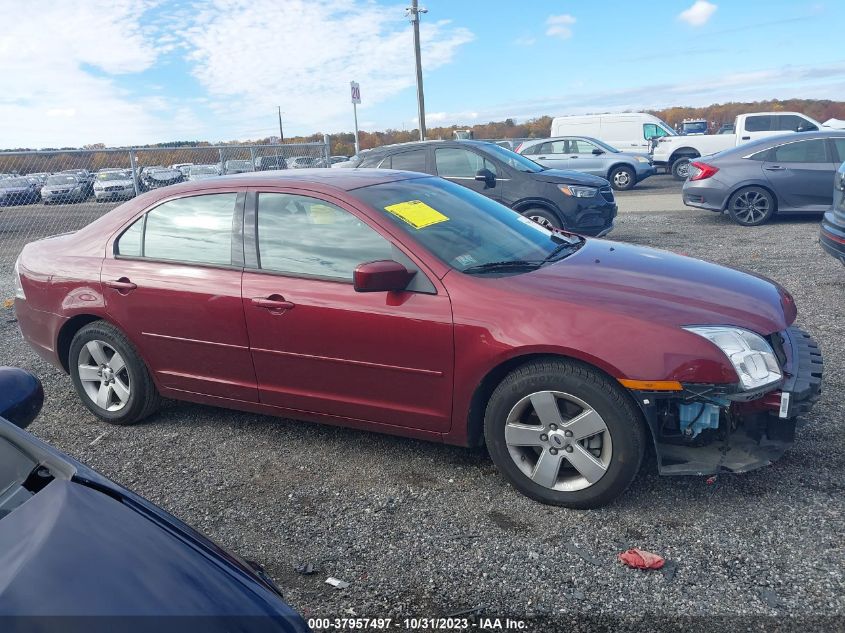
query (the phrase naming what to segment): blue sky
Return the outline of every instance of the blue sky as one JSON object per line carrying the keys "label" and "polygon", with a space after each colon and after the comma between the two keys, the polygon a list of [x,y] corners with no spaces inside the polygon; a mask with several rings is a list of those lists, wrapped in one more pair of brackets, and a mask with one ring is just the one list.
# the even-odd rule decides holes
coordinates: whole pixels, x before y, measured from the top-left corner
{"label": "blue sky", "polygon": [[[276,105],[282,106],[286,135],[351,130],[352,120],[348,81],[360,82],[363,101],[358,114],[361,129],[414,128],[416,120],[412,38],[402,2],[352,0],[35,0],[4,25],[0,38],[0,69],[6,89],[0,96],[0,147],[79,145],[100,142],[110,145],[198,139],[210,141],[261,138],[277,132]],[[429,0],[423,20],[423,56],[428,126],[569,113],[632,110],[669,106],[790,97],[845,99],[845,56],[837,46],[845,19],[834,3],[797,0],[655,0],[651,2],[564,0],[499,1]]]}

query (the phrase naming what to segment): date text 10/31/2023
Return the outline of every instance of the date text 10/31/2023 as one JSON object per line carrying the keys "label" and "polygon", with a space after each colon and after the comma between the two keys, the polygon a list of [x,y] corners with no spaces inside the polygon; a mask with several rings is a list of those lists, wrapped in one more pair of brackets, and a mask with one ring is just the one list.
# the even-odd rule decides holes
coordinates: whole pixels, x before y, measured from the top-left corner
{"label": "date text 10/31/2023", "polygon": [[354,618],[312,618],[308,620],[309,627],[315,631],[343,631],[384,630],[399,629],[404,631],[415,630],[446,631],[462,631],[471,630],[496,631],[501,630],[522,631],[527,630],[527,622],[518,619],[489,617],[480,617],[477,622],[473,619],[465,617],[446,617],[436,618],[432,617],[406,618],[399,620],[388,618]]}

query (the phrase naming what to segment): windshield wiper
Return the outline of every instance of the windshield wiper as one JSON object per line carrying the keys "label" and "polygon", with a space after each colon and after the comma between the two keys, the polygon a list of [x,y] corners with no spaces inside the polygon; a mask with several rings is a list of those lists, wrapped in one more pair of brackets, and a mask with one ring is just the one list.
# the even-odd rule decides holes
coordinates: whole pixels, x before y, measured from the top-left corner
{"label": "windshield wiper", "polygon": [[[570,255],[581,247],[585,241],[583,238],[579,238],[579,241],[575,242],[568,242],[562,243],[557,246],[544,258],[543,263],[547,263],[559,258],[562,259],[561,255],[566,256]],[[571,251],[564,254],[565,251]]]}
{"label": "windshield wiper", "polygon": [[460,272],[469,274],[483,272],[493,272],[501,270],[520,269],[524,269],[533,270],[543,265],[546,260],[505,260],[507,261],[490,262],[468,267]]}

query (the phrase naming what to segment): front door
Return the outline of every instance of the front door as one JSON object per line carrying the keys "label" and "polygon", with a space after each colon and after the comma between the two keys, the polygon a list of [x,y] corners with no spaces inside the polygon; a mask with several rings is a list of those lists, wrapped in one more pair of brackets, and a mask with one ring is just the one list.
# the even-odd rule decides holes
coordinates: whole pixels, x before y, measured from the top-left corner
{"label": "front door", "polygon": [[[497,201],[502,201],[505,196],[505,183],[494,162],[469,149],[453,147],[435,148],[435,159],[436,175],[471,189]],[[495,184],[491,187],[487,183],[476,180],[476,173],[482,169],[487,169],[493,173],[496,178]]]}
{"label": "front door", "polygon": [[763,164],[764,173],[774,188],[781,203],[781,210],[792,209],[803,211],[822,212],[829,210],[833,200],[833,176],[838,166],[832,159],[827,142],[823,139],[812,139],[785,143],[771,149],[768,158]]}
{"label": "front door", "polygon": [[543,143],[528,157],[544,166],[553,169],[570,169],[570,156],[568,150],[568,140],[556,140]]}
{"label": "front door", "polygon": [[243,277],[243,303],[261,401],[272,406],[406,428],[443,432],[451,425],[453,346],[451,306],[444,289],[418,270],[413,286],[418,291],[358,293],[352,285],[353,270],[360,263],[394,258],[412,269],[417,266],[382,233],[369,226],[353,208],[329,196],[303,191],[259,191],[247,201],[248,227],[253,217],[257,229],[249,235],[246,252],[255,254]]}
{"label": "front door", "polygon": [[[577,171],[606,178],[608,174],[605,165],[607,155],[603,149],[592,143],[583,139],[567,139],[568,146],[569,158],[568,168]],[[594,151],[599,151],[601,154],[594,154]]]}
{"label": "front door", "polygon": [[241,302],[241,254],[233,237],[240,218],[237,193],[231,192],[177,198],[156,206],[129,227],[116,241],[115,255],[104,260],[101,274],[108,314],[137,347],[160,385],[178,390],[236,400],[257,401],[258,395]]}

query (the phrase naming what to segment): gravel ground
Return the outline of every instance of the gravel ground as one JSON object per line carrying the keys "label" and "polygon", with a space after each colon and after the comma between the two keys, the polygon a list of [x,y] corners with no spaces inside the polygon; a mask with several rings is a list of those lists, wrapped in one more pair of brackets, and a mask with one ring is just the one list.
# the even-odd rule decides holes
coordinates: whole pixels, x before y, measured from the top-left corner
{"label": "gravel ground", "polygon": [[[817,219],[788,219],[749,229],[736,226],[725,217],[703,211],[683,210],[622,214],[612,235],[615,240],[650,245],[738,267],[774,278],[792,292],[799,307],[799,324],[816,336],[826,362],[824,393],[792,451],[773,466],[745,475],[721,475],[713,486],[698,477],[660,478],[649,462],[628,492],[610,507],[585,512],[548,507],[530,501],[505,484],[484,452],[174,402],[147,423],[133,428],[112,427],[94,419],[79,402],[67,377],[39,360],[20,339],[11,309],[0,311],[0,365],[19,365],[35,371],[43,379],[47,403],[30,431],[155,502],[245,557],[261,561],[284,590],[287,600],[308,617],[432,617],[470,610],[483,615],[525,619],[527,631],[580,630],[712,630],[721,615],[720,629],[777,630],[780,625],[806,630],[841,630],[845,621],[845,442],[843,393],[845,368],[845,269],[819,249]],[[671,572],[638,572],[619,565],[615,554],[635,545],[668,558]],[[331,575],[352,583],[347,590],[335,590],[323,582]],[[0,288],[7,297],[10,262],[3,259]],[[300,563],[312,563],[319,571],[307,576],[295,571]],[[659,176],[652,180],[662,194],[666,188]],[[647,191],[621,195],[648,196]]]}

